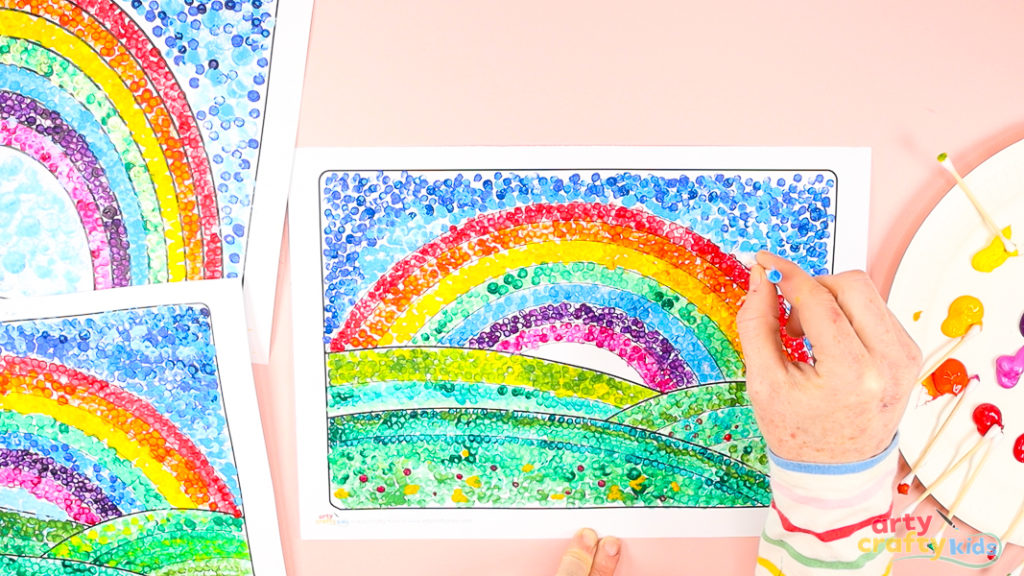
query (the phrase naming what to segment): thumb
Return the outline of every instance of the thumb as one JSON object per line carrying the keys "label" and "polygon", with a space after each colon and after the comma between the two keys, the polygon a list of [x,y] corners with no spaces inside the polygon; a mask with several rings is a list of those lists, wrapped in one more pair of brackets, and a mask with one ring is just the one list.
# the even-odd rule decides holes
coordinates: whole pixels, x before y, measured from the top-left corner
{"label": "thumb", "polygon": [[788,357],[780,337],[779,310],[778,295],[774,285],[768,281],[764,268],[756,263],[750,270],[750,286],[743,305],[736,318],[738,332],[747,372],[748,388],[751,381],[756,382],[765,381],[765,376],[785,370],[788,364]]}

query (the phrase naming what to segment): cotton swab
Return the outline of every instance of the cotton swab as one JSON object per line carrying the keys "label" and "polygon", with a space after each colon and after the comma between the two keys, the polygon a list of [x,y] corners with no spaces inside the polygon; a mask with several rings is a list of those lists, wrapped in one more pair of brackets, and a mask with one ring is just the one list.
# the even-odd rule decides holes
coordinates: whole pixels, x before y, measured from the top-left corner
{"label": "cotton swab", "polygon": [[[943,433],[958,411],[970,387],[969,383],[955,401],[952,409],[942,422],[939,428],[927,443],[915,462],[911,465],[911,469],[898,485],[908,487],[916,476],[918,470],[925,460],[939,436]],[[926,370],[921,372],[918,382],[922,383],[958,349],[967,339],[980,332],[981,327],[978,323],[970,327],[966,333],[962,336]]]}
{"label": "cotton swab", "polygon": [[952,405],[952,409],[944,419],[942,423],[936,432],[926,444],[924,448],[912,465],[910,470],[906,476],[900,482],[900,486],[908,486],[917,475],[919,469],[923,464],[937,440],[943,433],[949,424],[954,418],[963,402],[963,401],[971,387],[969,383],[957,398]]}
{"label": "cotton swab", "polygon": [[974,207],[991,233],[1001,240],[1005,251],[1012,254],[1018,251],[1016,245],[1004,236],[993,220],[982,206],[954,166],[946,153],[940,153],[937,158],[944,168],[952,174],[957,183],[958,187],[962,190]]}
{"label": "cotton swab", "polygon": [[[957,495],[952,504],[948,507],[947,512],[948,517],[953,518],[956,514],[960,505],[974,483],[995,447],[1003,437],[1000,427],[1000,433],[993,438],[988,444],[988,446],[977,466],[973,469],[965,482],[961,487]],[[940,540],[949,524],[944,524],[936,536],[932,537],[937,541]],[[989,431],[990,432],[997,427],[994,425]]]}
{"label": "cotton swab", "polygon": [[977,441],[972,448],[959,459],[954,464],[935,479],[914,502],[903,509],[901,516],[911,513],[936,489],[951,475],[962,466],[969,461],[974,454],[984,445],[992,441],[994,434],[995,425],[986,435]]}

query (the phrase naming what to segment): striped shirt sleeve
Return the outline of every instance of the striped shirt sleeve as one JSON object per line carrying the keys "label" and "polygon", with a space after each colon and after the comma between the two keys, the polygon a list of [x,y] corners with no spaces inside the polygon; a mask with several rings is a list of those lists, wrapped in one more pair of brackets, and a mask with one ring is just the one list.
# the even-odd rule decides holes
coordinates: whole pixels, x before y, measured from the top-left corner
{"label": "striped shirt sleeve", "polygon": [[871,525],[881,518],[889,519],[893,513],[893,487],[898,465],[897,438],[880,454],[868,460],[846,464],[809,464],[789,461],[770,454],[770,466],[773,501],[762,533],[755,575],[760,576],[800,576],[811,575],[842,576],[889,576],[893,554],[873,544],[877,536]]}

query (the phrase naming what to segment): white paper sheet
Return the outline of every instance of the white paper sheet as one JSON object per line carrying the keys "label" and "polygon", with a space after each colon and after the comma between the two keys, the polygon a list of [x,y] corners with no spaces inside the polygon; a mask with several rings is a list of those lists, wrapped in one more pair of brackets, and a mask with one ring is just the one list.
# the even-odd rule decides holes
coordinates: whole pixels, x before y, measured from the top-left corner
{"label": "white paper sheet", "polygon": [[[867,148],[409,148],[401,149],[298,149],[290,203],[301,532],[304,538],[562,538],[584,525],[626,537],[758,535],[769,497],[763,455],[749,411],[735,391],[743,368],[729,324],[746,282],[735,254],[761,248],[785,252],[818,274],[865,267],[870,156]],[[807,352],[795,341],[793,354]]]}
{"label": "white paper sheet", "polygon": [[[55,442],[67,442],[63,452],[75,457],[56,460],[88,477],[84,485],[100,487],[102,496],[90,495],[92,511],[75,510],[73,519],[41,497],[28,498],[10,491],[0,491],[0,502],[6,511],[22,510],[27,517],[79,520],[87,541],[89,512],[108,524],[132,520],[127,533],[145,528],[153,510],[202,514],[187,532],[201,532],[206,522],[242,522],[224,542],[237,547],[225,557],[209,551],[193,550],[191,555],[234,563],[248,571],[247,553],[253,574],[285,574],[273,491],[249,358],[239,280],[213,280],[135,287],[86,293],[0,302],[0,365],[9,377],[23,362],[42,361],[48,378],[69,370],[87,380],[109,383],[57,390],[53,405],[77,406],[84,410],[99,396],[131,413],[123,437],[118,436],[122,420],[113,417],[99,428],[91,428],[86,417],[74,417],[45,403],[15,404],[11,400],[27,396],[16,378],[3,378],[3,415],[48,419],[47,413],[65,426],[62,432],[50,439],[43,425],[18,429],[36,439],[31,445],[44,452]],[[159,538],[151,557],[111,554],[102,563],[128,562],[138,573],[146,573],[147,562],[175,552],[177,544],[159,550]],[[167,467],[145,468],[142,463],[162,449],[187,455],[193,447],[202,457],[183,457],[178,468],[169,467],[173,456],[166,456]],[[188,478],[202,478],[200,491],[185,495]],[[0,448],[15,449],[12,435],[0,440]],[[146,443],[156,429],[166,442]],[[109,469],[102,464],[109,461],[130,463]],[[137,533],[130,538],[139,546],[144,539]],[[104,418],[113,410],[94,410]],[[171,434],[180,434],[179,441],[171,442]],[[248,544],[240,550],[239,537]],[[94,452],[101,444],[110,448]],[[68,402],[56,397],[65,393]],[[202,463],[211,465],[204,473]]]}

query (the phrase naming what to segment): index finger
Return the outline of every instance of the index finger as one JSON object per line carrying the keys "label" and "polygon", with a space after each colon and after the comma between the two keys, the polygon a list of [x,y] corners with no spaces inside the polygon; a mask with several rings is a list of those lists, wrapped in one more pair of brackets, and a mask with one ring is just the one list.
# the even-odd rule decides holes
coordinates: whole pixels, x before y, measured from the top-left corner
{"label": "index finger", "polygon": [[757,253],[757,262],[766,268],[774,268],[783,276],[777,285],[794,312],[799,315],[801,328],[811,344],[815,357],[819,360],[864,353],[864,348],[853,327],[830,290],[817,281],[795,263],[765,251]]}

